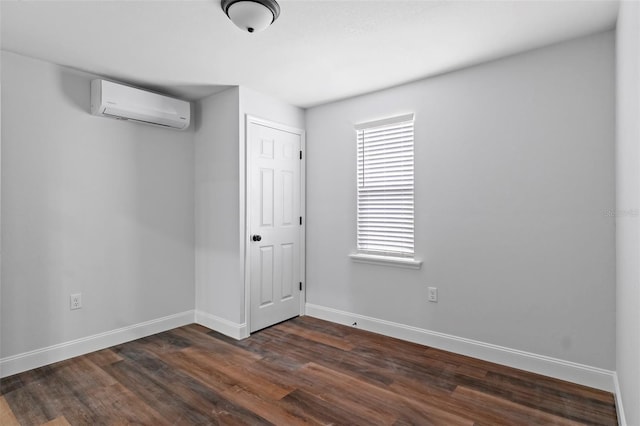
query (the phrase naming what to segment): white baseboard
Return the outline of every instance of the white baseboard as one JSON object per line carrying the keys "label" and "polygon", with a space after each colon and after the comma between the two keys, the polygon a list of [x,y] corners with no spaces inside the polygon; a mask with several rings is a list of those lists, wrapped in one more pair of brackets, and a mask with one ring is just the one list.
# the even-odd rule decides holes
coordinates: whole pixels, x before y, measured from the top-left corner
{"label": "white baseboard", "polygon": [[0,377],[5,377],[22,372],[106,348],[193,323],[194,319],[194,310],[188,311],[148,321],[82,338],[23,353],[0,359]]}
{"label": "white baseboard", "polygon": [[200,311],[195,311],[195,322],[206,327],[232,338],[240,340],[248,336],[246,323],[240,324]]}
{"label": "white baseboard", "polygon": [[370,317],[326,307],[307,303],[305,311],[307,315],[321,319],[350,326],[356,321],[358,328],[388,336],[440,349],[531,372],[611,392],[614,392],[614,372],[607,370],[550,357],[473,340]]}
{"label": "white baseboard", "polygon": [[627,424],[624,412],[621,391],[619,384],[617,372],[614,372],[613,376],[614,388],[614,393],[616,406],[616,410],[618,419],[618,426],[627,426]]}

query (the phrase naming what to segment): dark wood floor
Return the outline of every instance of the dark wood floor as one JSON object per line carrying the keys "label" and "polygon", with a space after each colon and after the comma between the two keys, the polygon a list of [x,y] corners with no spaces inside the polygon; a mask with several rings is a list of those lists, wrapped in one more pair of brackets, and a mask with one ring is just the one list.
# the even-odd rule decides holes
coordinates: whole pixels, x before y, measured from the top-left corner
{"label": "dark wood floor", "polygon": [[191,325],[6,378],[0,381],[0,423],[29,425],[140,424],[154,425],[175,424],[260,424],[293,425],[301,424],[398,425],[476,425],[585,424],[616,425],[616,415],[613,396],[609,393],[338,325],[307,317],[301,317],[264,330],[243,341],[235,341],[198,325]]}

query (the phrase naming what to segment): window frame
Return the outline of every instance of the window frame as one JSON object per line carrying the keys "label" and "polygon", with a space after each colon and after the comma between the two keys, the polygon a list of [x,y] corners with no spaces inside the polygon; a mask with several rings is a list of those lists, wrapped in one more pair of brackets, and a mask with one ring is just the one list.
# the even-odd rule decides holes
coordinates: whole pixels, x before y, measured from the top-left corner
{"label": "window frame", "polygon": [[[360,123],[354,126],[356,141],[356,251],[350,254],[350,258],[355,262],[420,269],[422,261],[415,258],[415,113],[409,113],[378,120]],[[405,214],[404,223],[392,228],[391,232],[384,230],[389,235],[381,237],[365,237],[361,241],[361,233],[376,233],[388,217],[369,226],[361,224],[364,213],[361,203],[367,201],[367,191],[374,202],[364,205],[374,205],[369,213],[379,214],[380,205],[384,202],[384,183],[368,187],[364,186],[367,176],[371,179],[406,187],[392,189],[390,196],[405,198],[405,200],[391,206],[390,211],[381,213],[392,215],[394,210]],[[369,166],[382,164],[382,168],[375,167],[367,174],[367,166],[365,160],[367,131],[370,138],[376,138],[376,141],[369,141],[383,150],[386,143],[401,156],[399,166],[397,158],[391,160],[383,154],[369,157]],[[409,121],[411,134],[410,147],[407,147],[407,140],[399,141],[397,136],[390,136],[395,132],[402,132],[402,128],[408,128]],[[379,180],[389,176],[389,170],[384,166],[393,161],[397,163],[388,167],[395,168],[395,174],[389,181]],[[368,243],[383,249],[369,249],[364,246]],[[412,214],[409,222],[406,218],[406,214],[409,209]],[[410,201],[406,198],[410,185]],[[396,239],[403,240],[395,245]],[[411,165],[407,166],[407,161],[411,161]],[[406,154],[410,148],[410,155]],[[379,205],[376,201],[383,201]],[[385,247],[385,242],[390,244]],[[410,175],[406,174],[410,170]]]}

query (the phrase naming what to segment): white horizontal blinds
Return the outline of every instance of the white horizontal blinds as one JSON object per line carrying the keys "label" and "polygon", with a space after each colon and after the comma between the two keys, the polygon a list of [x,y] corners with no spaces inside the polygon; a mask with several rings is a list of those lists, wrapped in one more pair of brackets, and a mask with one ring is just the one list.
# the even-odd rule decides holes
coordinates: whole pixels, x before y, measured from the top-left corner
{"label": "white horizontal blinds", "polygon": [[357,141],[357,249],[361,252],[402,256],[412,256],[414,252],[414,131],[413,114],[404,116],[356,125]]}

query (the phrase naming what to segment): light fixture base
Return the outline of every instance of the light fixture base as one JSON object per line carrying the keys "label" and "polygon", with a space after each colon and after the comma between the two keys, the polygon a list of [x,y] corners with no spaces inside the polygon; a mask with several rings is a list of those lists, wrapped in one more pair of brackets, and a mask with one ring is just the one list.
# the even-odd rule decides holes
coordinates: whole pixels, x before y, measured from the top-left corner
{"label": "light fixture base", "polygon": [[278,4],[275,0],[221,0],[221,8],[233,23],[241,29],[250,33],[257,32],[263,30],[273,23],[278,17],[280,13],[280,8]]}

